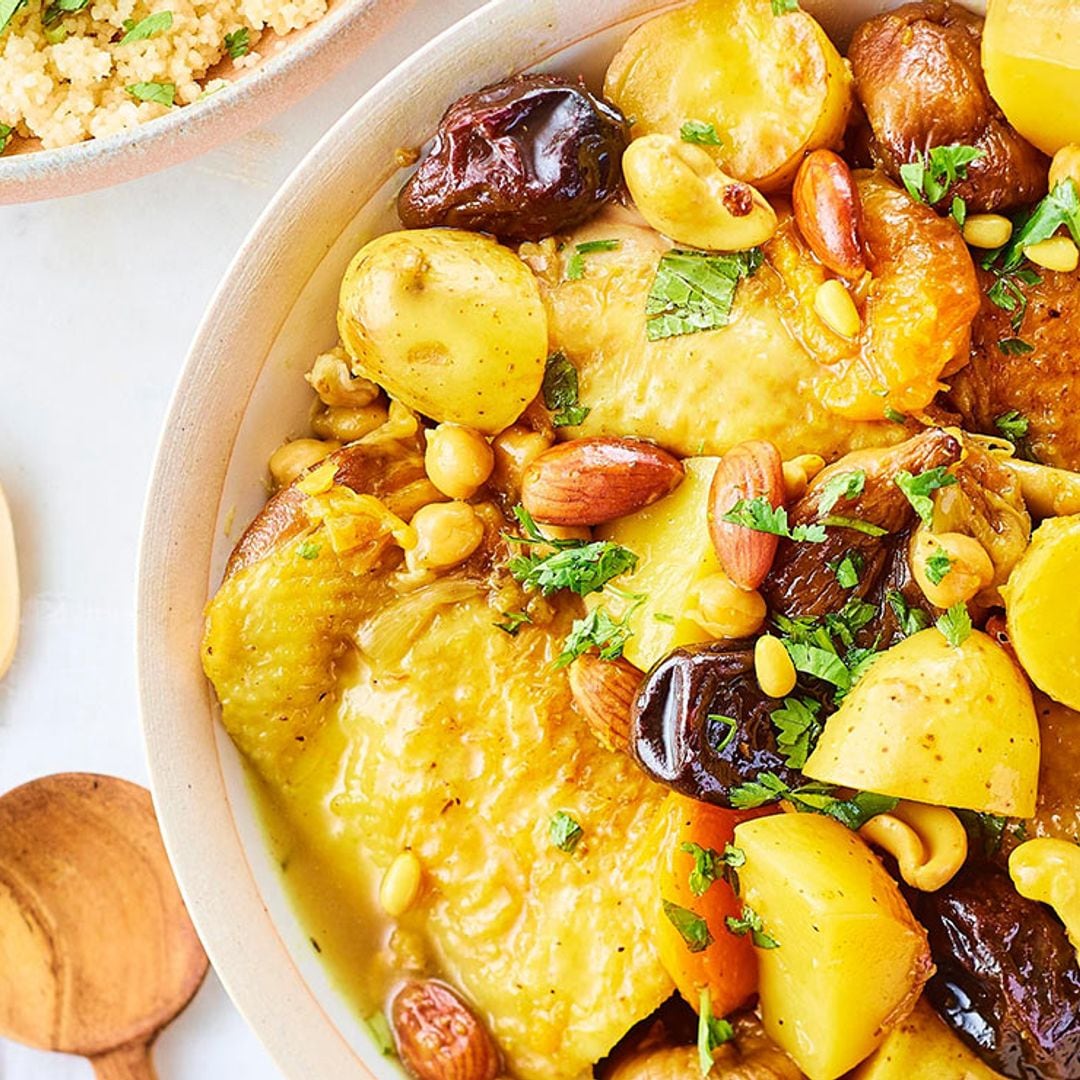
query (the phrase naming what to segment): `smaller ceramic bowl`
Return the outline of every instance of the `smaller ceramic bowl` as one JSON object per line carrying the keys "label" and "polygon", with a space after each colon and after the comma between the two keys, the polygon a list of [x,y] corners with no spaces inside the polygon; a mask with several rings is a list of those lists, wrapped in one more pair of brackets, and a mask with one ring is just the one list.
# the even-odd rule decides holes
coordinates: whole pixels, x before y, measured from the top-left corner
{"label": "smaller ceramic bowl", "polygon": [[358,55],[415,4],[413,0],[330,0],[328,13],[319,20],[282,38],[267,32],[259,43],[260,63],[242,71],[219,69],[211,74],[237,80],[204,100],[172,110],[165,116],[113,136],[44,151],[36,141],[14,140],[0,159],[0,205],[72,195],[128,181],[197,156],[271,118],[305,96]]}

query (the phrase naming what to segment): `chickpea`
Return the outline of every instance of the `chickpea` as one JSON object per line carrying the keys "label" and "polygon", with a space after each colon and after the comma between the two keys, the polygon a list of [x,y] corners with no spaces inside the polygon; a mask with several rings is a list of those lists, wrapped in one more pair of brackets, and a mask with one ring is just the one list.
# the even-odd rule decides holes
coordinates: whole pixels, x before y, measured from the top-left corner
{"label": "chickpea", "polygon": [[360,408],[372,404],[379,395],[380,389],[375,383],[365,378],[353,375],[347,353],[340,346],[317,357],[311,370],[305,377],[323,403],[329,406]]}
{"label": "chickpea", "polygon": [[284,487],[291,483],[307,469],[326,458],[329,454],[340,448],[341,443],[334,440],[323,440],[307,438],[301,438],[284,443],[274,451],[269,460],[269,470],[277,487]]}
{"label": "chickpea", "polygon": [[355,441],[382,426],[388,419],[388,411],[385,405],[378,403],[360,407],[346,407],[334,406],[316,411],[312,416],[311,425],[316,434],[323,438],[336,439],[343,443]]}
{"label": "chickpea", "polygon": [[474,429],[454,424],[441,424],[427,434],[427,445],[425,455],[425,469],[434,486],[452,499],[469,499],[487,481],[494,467],[494,454],[486,439]]}
{"label": "chickpea", "polygon": [[974,538],[958,532],[933,533],[921,527],[912,538],[909,554],[909,560],[913,575],[928,601],[938,607],[945,608],[970,600],[993,582],[995,574],[993,562],[983,546]]}
{"label": "chickpea", "polygon": [[754,247],[768,240],[777,229],[777,217],[767,200],[752,186],[725,175],[712,156],[702,148],[670,135],[657,133],[635,139],[624,153],[622,161],[624,177],[637,208],[653,228],[679,243],[712,250],[738,251]]}
{"label": "chickpea", "polygon": [[527,466],[554,443],[554,436],[519,426],[512,426],[496,437],[493,444],[494,462],[493,478],[496,485],[511,498],[516,498],[520,492],[522,474]]}
{"label": "chickpea", "polygon": [[801,497],[805,492],[809,483],[825,466],[824,458],[816,454],[803,454],[783,463],[783,471],[786,499],[789,503]]}
{"label": "chickpea", "polygon": [[686,615],[705,631],[715,638],[732,639],[750,636],[759,630],[765,620],[766,606],[759,592],[740,589],[720,570],[701,579],[693,588],[687,606]]}
{"label": "chickpea", "polygon": [[461,563],[476,551],[484,537],[484,522],[470,504],[461,502],[431,504],[421,508],[414,516],[411,523],[417,537],[417,545],[406,552],[406,564],[409,570],[429,569],[433,570],[446,569]]}
{"label": "chickpea", "polygon": [[1080,190],[1080,145],[1074,144],[1069,144],[1062,147],[1054,154],[1049,171],[1049,187],[1051,191],[1063,180],[1071,178]]}

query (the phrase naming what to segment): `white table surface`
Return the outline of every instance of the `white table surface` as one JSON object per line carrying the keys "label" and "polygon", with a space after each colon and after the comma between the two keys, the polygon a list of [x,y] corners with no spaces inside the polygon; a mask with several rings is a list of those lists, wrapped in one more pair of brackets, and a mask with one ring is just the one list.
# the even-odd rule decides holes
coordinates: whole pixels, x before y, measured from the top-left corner
{"label": "white table surface", "polygon": [[[93,771],[148,782],[137,718],[133,644],[134,572],[142,503],[160,425],[190,341],[211,293],[256,217],[303,154],[361,93],[412,50],[412,34],[407,18],[313,96],[264,126],[195,161],[120,187],[62,200],[0,209],[0,481],[11,503],[21,567],[23,600],[20,643],[13,667],[0,686],[0,792],[41,775],[63,771]],[[155,1054],[160,1080],[267,1080],[281,1075],[211,974],[188,1010],[161,1036]],[[87,1080],[92,1072],[84,1060],[35,1052],[0,1039],[0,1080]],[[448,24],[479,5],[479,0],[417,0]]]}

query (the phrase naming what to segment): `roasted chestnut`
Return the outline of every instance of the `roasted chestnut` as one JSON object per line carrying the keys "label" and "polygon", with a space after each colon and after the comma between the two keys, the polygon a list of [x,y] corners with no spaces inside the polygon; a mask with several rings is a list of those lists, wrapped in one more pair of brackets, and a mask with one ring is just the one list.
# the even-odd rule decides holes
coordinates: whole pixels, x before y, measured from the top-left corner
{"label": "roasted chestnut", "polygon": [[1080,967],[1064,928],[1045,906],[1019,895],[1005,872],[988,864],[970,865],[942,889],[932,893],[909,892],[914,912],[928,932],[932,955],[937,971],[928,984],[925,993],[944,1020],[994,1071],[1024,1080],[1076,1080],[1080,1075]]}
{"label": "roasted chestnut", "polygon": [[398,195],[398,213],[405,227],[451,226],[491,233],[510,241],[537,240],[587,221],[621,186],[621,155],[628,141],[628,125],[618,109],[592,94],[580,83],[550,74],[530,74],[512,78],[463,97],[451,105],[441,120],[432,148]]}

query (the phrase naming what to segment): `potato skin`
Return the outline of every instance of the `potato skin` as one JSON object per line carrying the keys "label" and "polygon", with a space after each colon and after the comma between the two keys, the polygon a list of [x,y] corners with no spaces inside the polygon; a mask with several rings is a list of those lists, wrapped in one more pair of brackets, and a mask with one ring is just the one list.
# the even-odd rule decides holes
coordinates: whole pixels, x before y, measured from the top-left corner
{"label": "potato skin", "polygon": [[957,143],[976,146],[986,155],[967,167],[967,179],[957,182],[943,200],[946,206],[954,195],[965,199],[972,213],[1018,206],[1041,198],[1047,187],[1048,159],[1013,130],[988,92],[980,61],[982,20],[965,9],[946,2],[911,3],[866,21],[856,30],[848,53],[855,79],[855,87],[874,134],[872,151],[880,164],[895,179],[901,166],[932,147]]}

